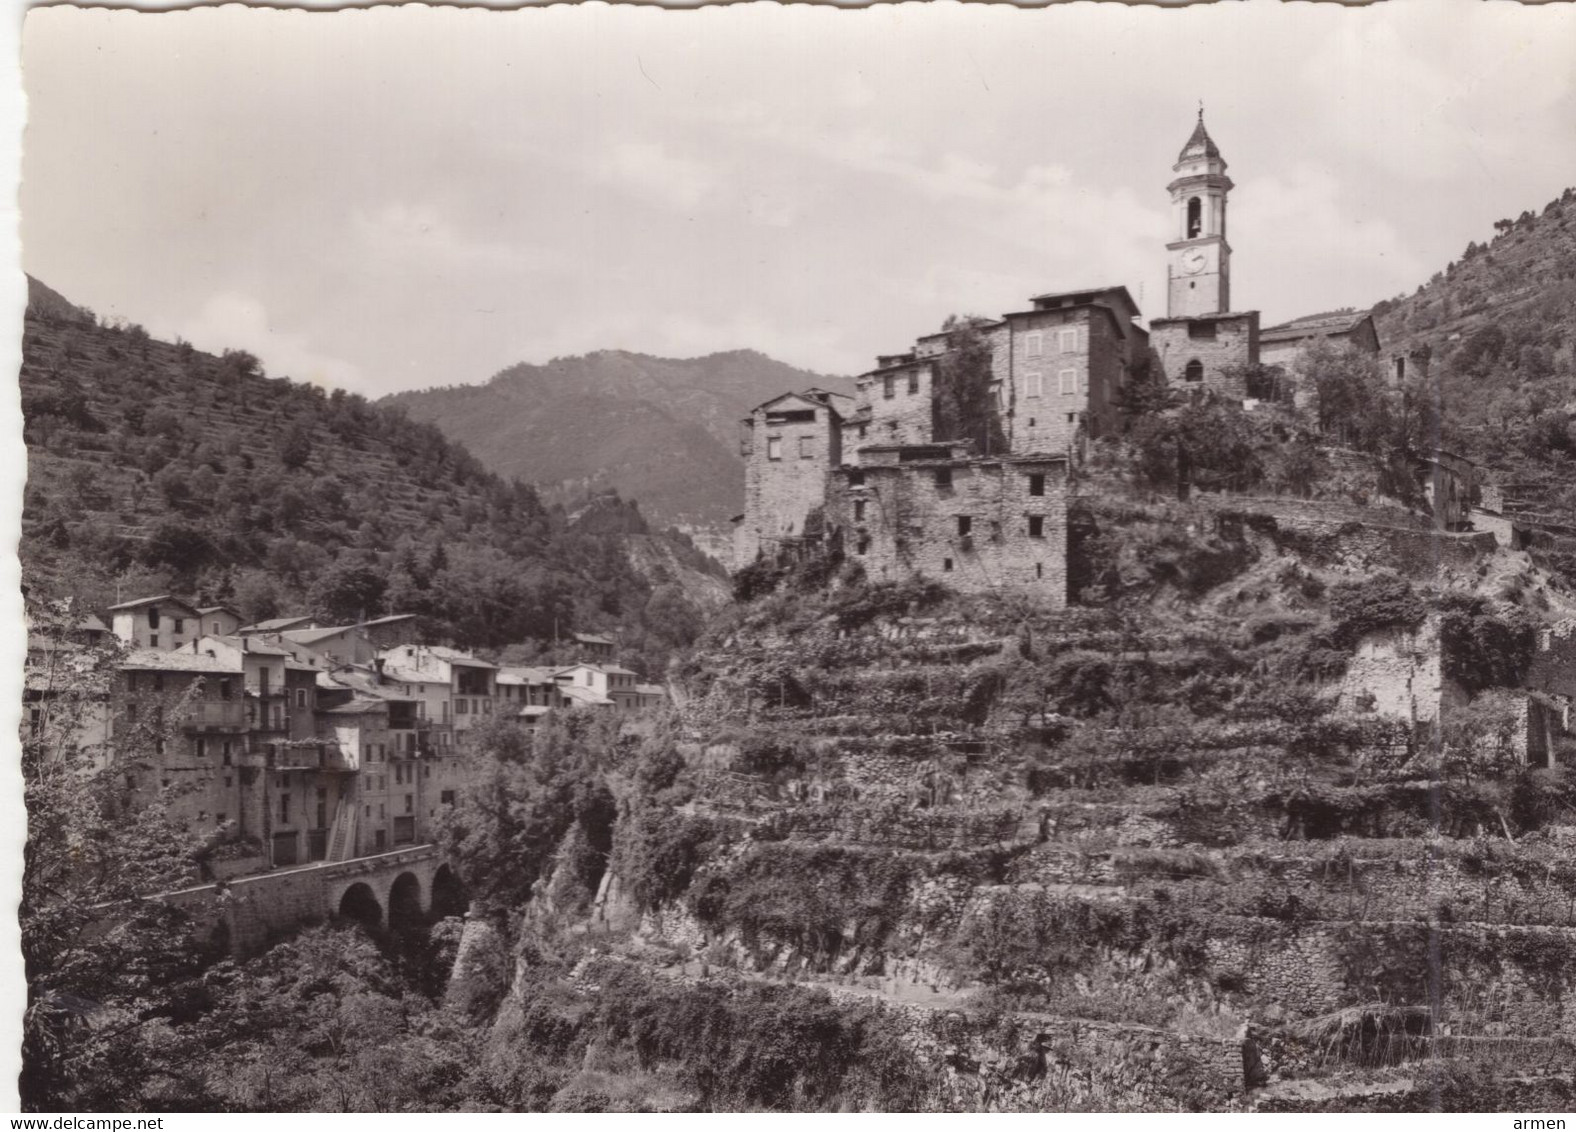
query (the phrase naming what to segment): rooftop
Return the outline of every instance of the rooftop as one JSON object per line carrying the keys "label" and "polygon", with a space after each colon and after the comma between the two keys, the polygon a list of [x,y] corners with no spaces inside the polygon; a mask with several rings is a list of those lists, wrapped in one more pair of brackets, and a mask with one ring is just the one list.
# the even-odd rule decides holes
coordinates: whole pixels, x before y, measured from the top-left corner
{"label": "rooftop", "polygon": [[193,613],[199,612],[195,607],[181,599],[169,594],[163,594],[133,600],[110,606],[108,611],[112,612],[133,610],[157,603],[166,603],[178,606]]}
{"label": "rooftop", "polygon": [[278,632],[311,620],[310,616],[300,615],[296,616],[269,619],[250,625],[241,627],[243,632]]}
{"label": "rooftop", "polygon": [[1204,124],[1202,106],[1199,111],[1195,128],[1179,154],[1178,164],[1191,158],[1204,157],[1221,157],[1220,151],[1209,135]]}
{"label": "rooftop", "polygon": [[139,648],[130,650],[119,663],[119,668],[126,669],[171,671],[239,675],[242,670],[239,666],[209,655],[182,650],[172,651]]}

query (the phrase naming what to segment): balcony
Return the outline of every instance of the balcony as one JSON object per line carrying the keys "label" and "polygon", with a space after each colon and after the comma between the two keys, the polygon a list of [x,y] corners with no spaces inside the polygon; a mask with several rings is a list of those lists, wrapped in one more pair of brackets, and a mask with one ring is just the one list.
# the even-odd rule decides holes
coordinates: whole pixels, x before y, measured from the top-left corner
{"label": "balcony", "polygon": [[271,763],[274,770],[314,770],[347,771],[354,769],[337,743],[329,740],[317,742],[283,743],[271,744]]}
{"label": "balcony", "polygon": [[196,701],[185,706],[182,727],[187,731],[240,730],[246,727],[244,704],[239,701]]}
{"label": "balcony", "polygon": [[251,697],[272,699],[287,696],[289,691],[285,685],[273,683],[264,684],[256,683],[248,683],[244,685],[245,694]]}

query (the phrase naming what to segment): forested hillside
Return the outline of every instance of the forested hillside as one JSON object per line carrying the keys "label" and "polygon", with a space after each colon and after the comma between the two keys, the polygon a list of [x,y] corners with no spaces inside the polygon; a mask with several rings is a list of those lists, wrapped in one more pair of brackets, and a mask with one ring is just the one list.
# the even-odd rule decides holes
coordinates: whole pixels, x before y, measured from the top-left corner
{"label": "forested hillside", "polygon": [[748,349],[679,360],[613,350],[553,360],[545,365],[520,364],[505,369],[483,385],[449,387],[394,395],[386,400],[466,446],[493,471],[572,493],[604,486],[637,499],[648,513],[668,521],[715,527],[742,509],[743,473],[738,451],[738,420],[756,404],[784,390],[817,386],[850,392],[845,381],[799,370]]}
{"label": "forested hillside", "polygon": [[1428,348],[1432,352],[1428,392],[1439,401],[1443,443],[1514,478],[1569,482],[1576,453],[1576,433],[1570,424],[1576,408],[1576,189],[1569,189],[1537,215],[1530,210],[1495,223],[1493,239],[1470,242],[1463,255],[1411,295],[1381,302],[1373,309],[1385,350]]}
{"label": "forested hillside", "polygon": [[695,600],[721,572],[681,536],[652,534],[634,504],[602,498],[582,522],[541,502],[531,486],[501,478],[433,427],[355,395],[266,376],[252,355],[230,350],[221,357],[152,339],[138,326],[105,327],[44,288],[26,319],[21,387],[29,462],[21,551],[27,584],[40,593],[74,592],[100,608],[121,598],[171,591],[234,604],[251,620],[304,609],[340,621],[398,611],[422,615],[432,637],[485,648],[582,629],[616,628],[655,655],[694,632]]}

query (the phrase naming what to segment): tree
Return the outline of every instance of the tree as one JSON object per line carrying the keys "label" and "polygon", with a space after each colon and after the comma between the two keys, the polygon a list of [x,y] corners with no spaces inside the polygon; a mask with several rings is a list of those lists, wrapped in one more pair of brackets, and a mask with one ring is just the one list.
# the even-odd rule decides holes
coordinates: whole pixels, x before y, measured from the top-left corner
{"label": "tree", "polygon": [[996,396],[993,390],[992,346],[978,328],[987,320],[974,316],[950,316],[943,325],[948,348],[934,363],[934,395],[932,401],[932,436],[939,439],[972,441],[978,454],[1000,453],[1007,449]]}
{"label": "tree", "polygon": [[155,756],[152,748],[165,736],[156,725],[122,729],[111,738],[103,738],[119,647],[88,648],[74,640],[79,614],[71,601],[31,606],[29,625],[33,641],[28,668],[29,725],[21,747],[24,794],[28,815],[19,915],[27,995],[23,1024],[22,1102],[25,1109],[134,1108],[143,1087],[178,1071],[158,1058],[144,1040],[154,1024],[174,1010],[178,982],[199,970],[203,954],[181,914],[148,895],[190,883],[195,841],[169,821],[160,799],[141,809],[127,804],[127,781]]}
{"label": "tree", "polygon": [[314,610],[321,616],[335,623],[351,623],[376,616],[383,612],[382,601],[386,586],[386,579],[374,566],[341,559],[322,574],[313,588],[310,599]]}

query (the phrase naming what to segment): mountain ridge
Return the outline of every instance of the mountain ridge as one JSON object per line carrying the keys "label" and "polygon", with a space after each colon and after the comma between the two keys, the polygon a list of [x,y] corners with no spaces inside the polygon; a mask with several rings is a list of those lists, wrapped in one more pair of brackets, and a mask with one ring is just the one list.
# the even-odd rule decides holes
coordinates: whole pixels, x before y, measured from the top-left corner
{"label": "mountain ridge", "polygon": [[737,421],[755,405],[784,389],[818,386],[851,392],[850,381],[793,367],[747,347],[682,360],[615,348],[506,367],[481,384],[456,385],[392,394],[378,403],[400,406],[414,419],[431,423],[466,447],[496,473],[538,483],[547,498],[568,497],[588,489],[609,488],[639,500],[650,515],[692,527],[719,530],[742,506],[742,462],[737,453]]}

